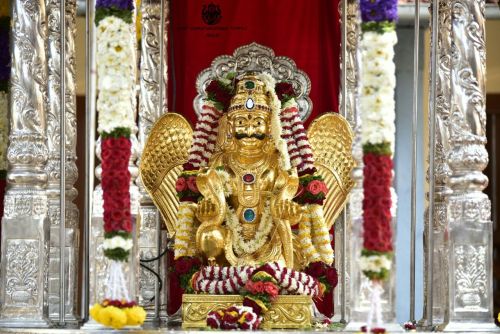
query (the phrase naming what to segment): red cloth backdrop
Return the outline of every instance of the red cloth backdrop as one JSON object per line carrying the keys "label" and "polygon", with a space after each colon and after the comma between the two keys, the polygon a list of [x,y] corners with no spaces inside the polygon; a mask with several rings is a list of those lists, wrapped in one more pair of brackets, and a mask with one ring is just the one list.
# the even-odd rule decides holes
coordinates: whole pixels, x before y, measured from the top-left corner
{"label": "red cloth backdrop", "polygon": [[[254,0],[250,1],[218,0],[212,2],[205,0],[171,0],[169,35],[168,67],[169,77],[169,110],[184,114],[193,125],[196,120],[193,108],[193,100],[196,95],[195,81],[198,74],[204,69],[210,66],[213,59],[219,55],[232,54],[236,48],[254,42],[272,48],[277,56],[285,56],[293,59],[301,70],[305,71],[311,80],[312,85],[310,96],[313,102],[313,111],[308,123],[321,113],[338,110],[340,31],[338,8],[338,0]],[[215,24],[209,25],[203,21],[203,7],[213,4],[220,8],[220,20]]]}
{"label": "red cloth backdrop", "polygon": [[[260,0],[246,1],[224,0],[170,0],[170,19],[168,43],[169,82],[168,80],[169,95],[168,102],[169,110],[181,113],[194,125],[196,118],[193,108],[193,100],[196,95],[195,81],[198,74],[204,69],[210,66],[213,59],[220,55],[232,54],[236,48],[254,42],[272,48],[277,56],[285,56],[294,60],[298,68],[306,72],[312,83],[310,95],[313,102],[313,111],[307,121],[306,126],[321,113],[338,110],[339,79],[340,29],[338,6],[339,0]],[[174,313],[180,305],[181,293],[177,282],[171,282],[169,291],[170,295],[169,314]],[[333,311],[331,296],[326,296],[318,308],[330,316]],[[219,14],[204,17],[203,12],[212,4],[220,9]]]}

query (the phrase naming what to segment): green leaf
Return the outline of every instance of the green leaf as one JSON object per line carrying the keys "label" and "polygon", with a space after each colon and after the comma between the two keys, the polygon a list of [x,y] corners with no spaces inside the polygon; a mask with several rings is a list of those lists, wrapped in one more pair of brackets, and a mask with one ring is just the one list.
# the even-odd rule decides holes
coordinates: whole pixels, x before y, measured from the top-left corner
{"label": "green leaf", "polygon": [[100,21],[107,17],[112,16],[114,16],[121,19],[125,22],[131,24],[132,22],[132,12],[128,10],[124,10],[116,8],[117,7],[111,6],[113,7],[105,8],[97,8],[95,12],[95,22],[96,26],[98,25]]}
{"label": "green leaf", "polygon": [[104,255],[110,259],[117,261],[122,261],[124,262],[128,260],[129,255],[129,251],[125,250],[122,248],[115,248],[113,249],[105,249],[104,251]]}
{"label": "green leaf", "polygon": [[130,128],[122,127],[117,127],[119,128],[115,128],[111,133],[103,132],[105,131],[101,132],[102,139],[113,138],[119,138],[123,137],[126,138],[130,138],[131,133],[131,129]]}
{"label": "green leaf", "polygon": [[363,153],[371,153],[379,155],[392,155],[391,146],[391,144],[387,142],[382,142],[384,143],[376,144],[368,143],[363,145],[362,150],[363,148]]}
{"label": "green leaf", "polygon": [[365,32],[369,31],[376,32],[382,34],[388,32],[394,31],[397,25],[393,22],[387,21],[383,21],[381,22],[366,22],[361,24],[362,31]]}

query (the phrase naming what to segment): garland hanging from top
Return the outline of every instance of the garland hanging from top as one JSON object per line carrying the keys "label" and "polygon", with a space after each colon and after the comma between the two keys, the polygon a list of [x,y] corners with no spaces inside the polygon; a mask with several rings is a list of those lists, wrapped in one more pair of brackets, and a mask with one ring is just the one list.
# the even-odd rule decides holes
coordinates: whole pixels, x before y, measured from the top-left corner
{"label": "garland hanging from top", "polygon": [[130,133],[135,124],[134,115],[134,83],[131,79],[135,70],[134,55],[134,30],[132,25],[133,5],[132,0],[96,0],[97,50],[96,56],[98,80],[98,98],[97,102],[98,118],[98,130],[101,136],[102,182],[104,209],[104,255],[111,260],[105,300],[91,308],[90,313],[93,319],[102,324],[117,329],[127,325],[139,325],[144,323],[146,312],[130,298],[123,268],[124,263],[128,261],[130,251],[133,247],[132,232],[134,228],[130,211],[130,194],[129,190],[131,177],[128,168],[131,152]]}
{"label": "garland hanging from top", "polygon": [[364,274],[373,282],[371,310],[369,314],[367,325],[369,331],[372,326],[372,317],[375,316],[375,329],[382,326],[380,298],[382,291],[380,282],[389,276],[392,262],[392,219],[391,208],[392,204],[391,191],[393,168],[392,158],[395,140],[395,101],[394,97],[395,81],[394,46],[398,40],[395,30],[395,22],[397,18],[397,0],[360,0],[363,33],[361,43],[361,91],[360,95],[362,146],[363,150],[364,176],[363,187],[364,191],[363,208],[363,236],[364,240],[360,263],[360,267]]}

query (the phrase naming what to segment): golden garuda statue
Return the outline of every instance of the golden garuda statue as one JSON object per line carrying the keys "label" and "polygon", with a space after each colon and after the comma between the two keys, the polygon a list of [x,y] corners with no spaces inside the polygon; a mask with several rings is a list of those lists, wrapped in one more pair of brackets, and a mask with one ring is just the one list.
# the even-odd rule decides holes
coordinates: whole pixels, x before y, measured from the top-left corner
{"label": "golden garuda statue", "polygon": [[167,113],[155,123],[143,152],[140,169],[142,179],[153,200],[160,210],[169,231],[175,238],[175,258],[186,256],[199,256],[212,265],[256,265],[267,262],[279,262],[287,267],[301,270],[311,262],[321,261],[332,265],[333,253],[329,232],[335,219],[343,208],[352,185],[350,174],[354,164],[351,154],[352,133],[346,120],[334,113],[325,114],[314,121],[306,133],[300,115],[292,85],[286,82],[278,82],[269,74],[261,72],[245,72],[235,76],[214,80],[205,85],[205,98],[194,132],[188,122],[179,114]]}

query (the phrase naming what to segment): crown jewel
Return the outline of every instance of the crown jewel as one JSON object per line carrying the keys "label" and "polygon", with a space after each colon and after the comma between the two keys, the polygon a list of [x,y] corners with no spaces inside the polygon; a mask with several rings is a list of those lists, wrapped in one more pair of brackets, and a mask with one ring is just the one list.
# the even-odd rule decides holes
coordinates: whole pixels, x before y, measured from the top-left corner
{"label": "crown jewel", "polygon": [[265,83],[255,75],[250,74],[242,77],[237,84],[235,94],[232,98],[228,109],[228,113],[239,111],[257,110],[271,112],[271,98],[266,91]]}

